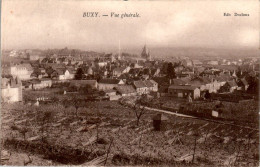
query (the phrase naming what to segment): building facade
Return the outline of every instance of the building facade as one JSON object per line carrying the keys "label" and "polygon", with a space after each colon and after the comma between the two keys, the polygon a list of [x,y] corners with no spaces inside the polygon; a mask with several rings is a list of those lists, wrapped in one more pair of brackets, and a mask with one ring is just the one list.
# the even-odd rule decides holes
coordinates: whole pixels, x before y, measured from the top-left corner
{"label": "building facade", "polygon": [[2,78],[1,85],[1,95],[3,102],[17,102],[22,101],[22,84],[20,80],[16,77],[15,79],[11,78]]}

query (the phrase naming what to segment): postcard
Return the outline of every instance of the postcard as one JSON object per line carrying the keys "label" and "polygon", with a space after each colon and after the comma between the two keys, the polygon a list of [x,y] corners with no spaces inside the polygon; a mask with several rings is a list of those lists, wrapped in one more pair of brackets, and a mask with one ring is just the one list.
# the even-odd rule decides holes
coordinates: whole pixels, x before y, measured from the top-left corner
{"label": "postcard", "polygon": [[259,29],[259,1],[255,0],[216,0],[136,1],[128,0],[124,1],[64,0],[2,0],[1,7],[1,165],[16,166],[171,166],[259,166],[259,64],[260,60]]}

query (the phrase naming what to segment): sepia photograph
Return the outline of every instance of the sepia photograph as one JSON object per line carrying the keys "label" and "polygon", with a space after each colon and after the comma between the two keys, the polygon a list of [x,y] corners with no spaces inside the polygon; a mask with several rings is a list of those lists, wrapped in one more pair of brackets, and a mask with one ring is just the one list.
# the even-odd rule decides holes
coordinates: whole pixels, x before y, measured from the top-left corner
{"label": "sepia photograph", "polygon": [[260,47],[260,4],[258,0],[179,0],[173,1],[145,0],[139,1],[133,0],[1,0],[1,110],[0,114],[1,166],[172,166],[176,167],[197,166],[229,166],[259,167],[259,79]]}

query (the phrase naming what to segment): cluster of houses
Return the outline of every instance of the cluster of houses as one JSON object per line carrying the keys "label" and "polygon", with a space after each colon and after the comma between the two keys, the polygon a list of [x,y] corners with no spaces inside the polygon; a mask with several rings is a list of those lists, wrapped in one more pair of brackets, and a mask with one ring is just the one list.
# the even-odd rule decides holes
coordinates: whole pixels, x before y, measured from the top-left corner
{"label": "cluster of houses", "polygon": [[[93,60],[85,61],[79,55],[76,59],[69,55],[64,55],[60,56],[56,55],[36,61],[19,64],[12,64],[2,67],[3,71],[2,76],[6,81],[2,87],[2,96],[6,96],[12,87],[19,87],[19,90],[24,89],[31,89],[35,90],[51,87],[53,83],[62,82],[70,82],[71,85],[78,86],[90,85],[94,89],[105,92],[106,96],[109,96],[111,100],[115,100],[123,96],[132,96],[145,94],[149,94],[155,92],[161,96],[168,95],[183,98],[188,98],[196,99],[204,96],[205,92],[214,93],[229,93],[237,90],[242,91],[246,91],[249,85],[243,74],[242,70],[239,78],[237,75],[238,71],[238,67],[232,68],[224,66],[220,68],[203,66],[200,61],[192,61],[186,60],[175,63],[174,70],[176,78],[169,78],[167,75],[167,65],[169,62],[157,60],[152,60],[151,55],[146,46],[142,50],[141,58],[125,58],[120,55],[106,54]],[[14,85],[6,76],[12,76],[11,80],[19,80],[19,84]],[[258,76],[258,72],[254,69],[248,74]],[[20,101],[22,98],[10,98],[14,101]],[[209,64],[215,65],[214,61],[208,61]],[[80,75],[80,79],[75,79],[76,75]],[[16,96],[20,96],[21,92]]]}

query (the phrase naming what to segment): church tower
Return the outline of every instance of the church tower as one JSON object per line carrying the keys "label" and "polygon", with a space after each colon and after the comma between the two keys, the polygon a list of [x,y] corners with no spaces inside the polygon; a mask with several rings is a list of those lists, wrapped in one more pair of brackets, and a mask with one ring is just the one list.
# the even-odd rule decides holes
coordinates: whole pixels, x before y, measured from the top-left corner
{"label": "church tower", "polygon": [[151,55],[146,46],[145,44],[141,54],[141,57],[147,60],[147,61],[151,61]]}
{"label": "church tower", "polygon": [[121,60],[122,56],[121,58],[121,44],[119,39],[119,46],[118,50],[119,48],[118,53],[118,60]]}

